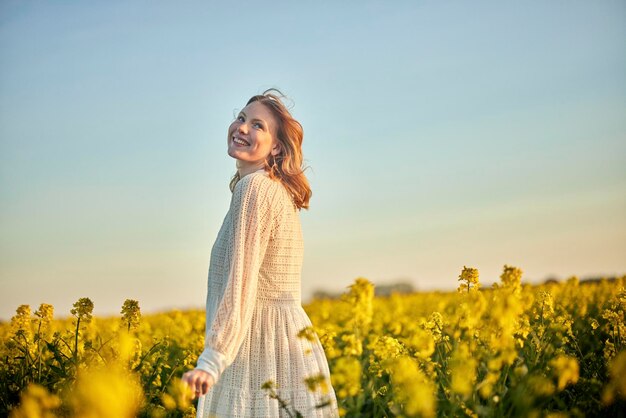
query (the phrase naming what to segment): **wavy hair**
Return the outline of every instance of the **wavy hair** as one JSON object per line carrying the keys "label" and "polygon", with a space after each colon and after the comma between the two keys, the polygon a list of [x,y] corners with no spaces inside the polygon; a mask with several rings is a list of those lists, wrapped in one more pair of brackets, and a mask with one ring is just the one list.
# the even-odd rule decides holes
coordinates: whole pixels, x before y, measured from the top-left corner
{"label": "wavy hair", "polygon": [[[303,208],[309,210],[309,203],[312,193],[309,183],[304,173],[302,148],[303,136],[303,129],[301,124],[294,118],[281,100],[286,96],[277,89],[271,88],[258,95],[251,97],[245,105],[258,101],[271,111],[277,122],[276,133],[276,139],[281,143],[281,152],[275,156],[271,155],[264,162],[264,167],[270,178],[280,181],[286,188],[290,194],[294,203],[299,210]],[[230,190],[234,192],[234,187],[240,179],[239,172],[236,172],[229,184]]]}

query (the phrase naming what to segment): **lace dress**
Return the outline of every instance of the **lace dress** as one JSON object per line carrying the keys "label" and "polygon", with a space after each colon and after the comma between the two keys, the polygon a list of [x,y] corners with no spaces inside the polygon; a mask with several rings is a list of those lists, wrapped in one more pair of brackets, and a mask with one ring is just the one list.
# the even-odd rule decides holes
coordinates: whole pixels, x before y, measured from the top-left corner
{"label": "lace dress", "polygon": [[[303,256],[303,241],[298,211],[287,190],[279,181],[271,179],[264,170],[260,169],[241,178],[234,188],[230,206],[211,251],[206,304],[206,322],[205,347],[195,366],[215,376],[216,384],[198,400],[197,418],[220,417],[289,417],[288,413],[260,387],[269,379],[276,383],[276,392],[280,398],[287,402],[291,411],[297,410],[305,417],[338,417],[337,400],[331,384],[327,359],[317,336],[311,341],[296,336],[298,332],[312,323],[301,305],[300,279]],[[328,391],[325,395],[321,389],[311,393],[303,380],[321,373],[325,376]],[[321,408],[314,408],[328,399],[331,404]]]}

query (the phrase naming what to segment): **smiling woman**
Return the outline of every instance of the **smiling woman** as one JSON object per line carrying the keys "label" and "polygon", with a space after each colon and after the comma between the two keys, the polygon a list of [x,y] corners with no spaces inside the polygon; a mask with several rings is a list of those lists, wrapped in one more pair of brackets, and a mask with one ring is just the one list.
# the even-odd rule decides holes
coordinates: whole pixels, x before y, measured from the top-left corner
{"label": "smiling woman", "polygon": [[[278,96],[272,94],[270,90],[251,98],[228,129],[228,154],[236,159],[237,171],[230,184],[233,193],[230,206],[211,251],[207,293],[205,347],[194,369],[185,373],[182,378],[199,396],[197,417],[273,417],[294,416],[296,411],[307,417],[338,417],[338,404],[331,384],[328,362],[318,336],[311,331],[306,338],[298,338],[302,330],[312,330],[312,324],[301,304],[301,273],[303,257],[303,244],[299,210],[307,208],[311,190],[302,169],[302,127],[290,114]],[[263,389],[276,384],[276,395],[287,404],[289,411]],[[311,391],[307,381],[319,382]]]}
{"label": "smiling woman", "polygon": [[241,111],[236,119],[230,126],[228,132],[228,154],[232,157],[237,159],[237,167],[243,177],[263,164],[263,162],[270,153],[273,158],[281,152],[280,142],[271,134],[276,131],[276,121],[270,110],[259,101],[255,101],[250,103]]}
{"label": "smiling woman", "polygon": [[244,176],[257,169],[264,168],[270,178],[281,182],[287,189],[291,195],[295,204],[299,209],[303,208],[308,209],[308,203],[312,195],[308,181],[302,170],[303,162],[302,144],[303,140],[303,129],[300,123],[293,117],[285,106],[275,94],[268,93],[275,89],[270,89],[262,95],[258,95],[251,98],[229,127],[227,140],[228,146],[228,154],[237,160],[237,170],[230,183],[230,188],[232,192],[236,183]]}

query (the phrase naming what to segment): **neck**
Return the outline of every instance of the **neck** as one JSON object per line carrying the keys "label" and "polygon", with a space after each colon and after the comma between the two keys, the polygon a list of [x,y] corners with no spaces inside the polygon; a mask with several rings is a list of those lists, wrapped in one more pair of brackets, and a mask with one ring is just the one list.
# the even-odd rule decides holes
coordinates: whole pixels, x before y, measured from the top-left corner
{"label": "neck", "polygon": [[262,164],[245,163],[241,163],[238,159],[237,165],[237,169],[239,174],[239,178],[242,178],[247,175],[254,172],[259,170],[264,169],[264,165],[261,163]]}

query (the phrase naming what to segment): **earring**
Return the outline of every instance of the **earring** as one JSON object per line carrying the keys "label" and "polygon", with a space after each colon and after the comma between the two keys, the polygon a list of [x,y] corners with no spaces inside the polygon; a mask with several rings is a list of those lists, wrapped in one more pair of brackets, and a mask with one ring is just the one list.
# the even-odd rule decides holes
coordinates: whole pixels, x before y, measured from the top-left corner
{"label": "earring", "polygon": [[271,167],[271,170],[274,171],[278,171],[278,166],[276,161],[276,157],[274,155],[273,159],[273,163]]}

